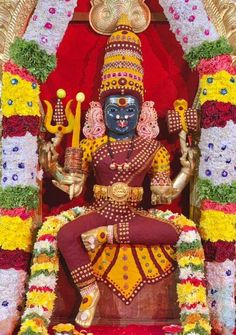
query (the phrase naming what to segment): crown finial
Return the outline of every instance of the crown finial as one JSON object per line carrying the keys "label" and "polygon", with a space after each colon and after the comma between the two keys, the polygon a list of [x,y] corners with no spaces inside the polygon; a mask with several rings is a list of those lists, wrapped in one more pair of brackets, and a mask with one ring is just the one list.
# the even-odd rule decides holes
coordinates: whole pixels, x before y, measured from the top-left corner
{"label": "crown finial", "polygon": [[117,22],[117,26],[116,24],[117,27],[122,26],[128,26],[132,28],[128,15],[126,13],[122,13]]}

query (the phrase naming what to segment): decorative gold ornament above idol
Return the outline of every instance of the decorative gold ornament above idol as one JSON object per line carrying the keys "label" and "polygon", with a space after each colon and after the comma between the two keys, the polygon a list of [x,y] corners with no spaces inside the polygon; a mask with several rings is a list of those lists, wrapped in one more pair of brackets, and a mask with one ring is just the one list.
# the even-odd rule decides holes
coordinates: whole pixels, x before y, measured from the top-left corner
{"label": "decorative gold ornament above idol", "polygon": [[219,34],[227,39],[233,48],[234,49],[233,53],[234,61],[235,63],[236,53],[236,2],[233,0],[203,0],[207,12],[210,18],[214,24]]}
{"label": "decorative gold ornament above idol", "polygon": [[96,32],[104,35],[108,35],[112,34],[116,27],[118,21],[121,15],[125,13],[129,20],[135,33],[139,33],[147,29],[150,23],[151,18],[151,14],[149,9],[144,0],[91,0],[92,7],[89,14],[89,21],[91,26]]}

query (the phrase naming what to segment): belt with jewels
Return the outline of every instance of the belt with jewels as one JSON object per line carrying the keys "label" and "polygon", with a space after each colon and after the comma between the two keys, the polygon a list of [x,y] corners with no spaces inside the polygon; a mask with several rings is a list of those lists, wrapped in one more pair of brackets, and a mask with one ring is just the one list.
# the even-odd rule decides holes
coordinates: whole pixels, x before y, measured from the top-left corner
{"label": "belt with jewels", "polygon": [[129,186],[125,183],[121,182],[117,182],[109,186],[99,185],[95,184],[93,190],[95,199],[99,199],[110,200],[116,202],[138,202],[142,201],[143,193],[143,188],[141,187],[131,187]]}

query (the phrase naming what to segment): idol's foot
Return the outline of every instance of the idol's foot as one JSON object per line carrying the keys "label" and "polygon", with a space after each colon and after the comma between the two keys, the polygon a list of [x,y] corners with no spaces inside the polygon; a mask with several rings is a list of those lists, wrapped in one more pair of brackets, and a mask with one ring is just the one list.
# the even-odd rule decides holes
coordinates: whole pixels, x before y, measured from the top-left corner
{"label": "idol's foot", "polygon": [[84,296],[77,315],[75,321],[79,326],[86,328],[90,327],[92,323],[96,309],[100,297],[100,293],[98,287],[88,294],[89,295]]}
{"label": "idol's foot", "polygon": [[101,245],[106,242],[107,242],[108,232],[108,228],[106,227],[100,227],[95,229],[94,229],[82,234],[81,237],[84,245],[87,250],[90,251],[95,249],[100,245]]}

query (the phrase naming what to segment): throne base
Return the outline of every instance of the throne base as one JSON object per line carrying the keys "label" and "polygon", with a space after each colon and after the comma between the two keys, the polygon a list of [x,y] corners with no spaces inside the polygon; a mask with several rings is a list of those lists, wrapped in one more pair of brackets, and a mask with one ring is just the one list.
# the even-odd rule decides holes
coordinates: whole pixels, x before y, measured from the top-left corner
{"label": "throne base", "polygon": [[153,325],[171,323],[177,322],[179,315],[179,311],[177,303],[176,284],[176,273],[172,273],[167,277],[156,283],[152,284],[148,284],[144,286],[134,299],[130,305],[126,305],[103,283],[99,283],[99,286],[101,294],[101,298],[98,305],[94,321],[94,324],[101,325],[109,325],[124,326],[132,324]]}
{"label": "throne base", "polygon": [[[177,270],[155,284],[146,284],[139,292],[130,305],[126,305],[113,293],[111,289],[101,282],[98,283],[101,293],[101,298],[98,305],[94,320],[93,325],[126,326],[131,324],[154,325],[159,325],[178,322],[179,316],[179,309],[177,303],[176,285],[177,279]],[[58,287],[58,296],[52,321],[52,324],[74,322],[80,304],[81,298],[76,288],[73,284],[70,277],[64,266],[60,267]]]}

